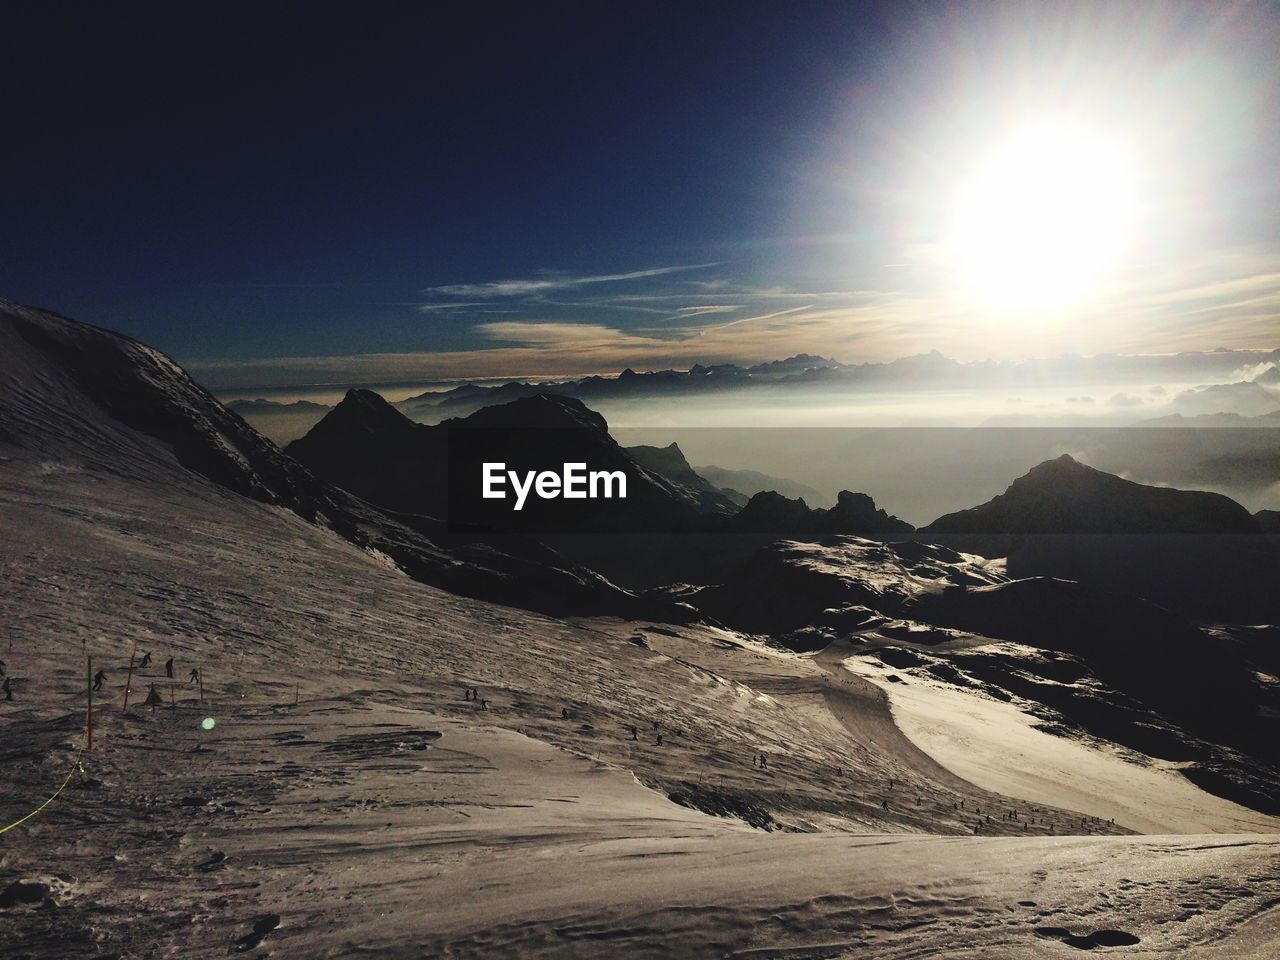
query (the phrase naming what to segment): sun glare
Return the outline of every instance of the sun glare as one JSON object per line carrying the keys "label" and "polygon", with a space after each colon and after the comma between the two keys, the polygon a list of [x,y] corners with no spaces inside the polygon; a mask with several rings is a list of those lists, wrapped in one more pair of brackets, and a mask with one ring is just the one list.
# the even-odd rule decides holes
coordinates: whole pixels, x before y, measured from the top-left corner
{"label": "sun glare", "polygon": [[1099,286],[1131,241],[1136,183],[1126,151],[1105,138],[1074,127],[1037,126],[1019,131],[978,160],[956,194],[949,240],[950,254],[962,288],[988,306],[1022,312],[1051,311],[1074,303],[1098,291]]}

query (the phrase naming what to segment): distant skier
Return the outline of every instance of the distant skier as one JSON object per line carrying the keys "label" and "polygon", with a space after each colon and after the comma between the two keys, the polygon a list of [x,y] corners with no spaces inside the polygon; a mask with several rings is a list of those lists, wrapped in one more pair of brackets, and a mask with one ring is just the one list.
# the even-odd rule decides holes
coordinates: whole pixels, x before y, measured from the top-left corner
{"label": "distant skier", "polygon": [[194,683],[199,680],[199,672],[197,668],[193,668],[190,673],[188,681],[188,684]]}
{"label": "distant skier", "polygon": [[468,702],[471,700],[471,688],[467,687],[464,691],[464,700]]}
{"label": "distant skier", "polygon": [[174,679],[174,657],[169,657],[165,664],[166,676],[170,679]]}
{"label": "distant skier", "polygon": [[6,675],[2,687],[6,701],[13,701],[13,699],[11,684],[11,678]]}
{"label": "distant skier", "polygon": [[659,733],[656,738],[656,746],[663,746],[663,736]]}
{"label": "distant skier", "polygon": [[759,756],[759,765],[760,769],[767,769],[767,756],[762,752]]}
{"label": "distant skier", "polygon": [[0,659],[0,677],[6,676],[6,672],[4,660]]}
{"label": "distant skier", "polygon": [[567,707],[562,707],[562,719],[565,720],[571,719],[570,718],[569,712]]}
{"label": "distant skier", "polygon": [[633,724],[629,726],[630,736],[630,740],[635,741],[638,739],[638,731],[637,726]]}
{"label": "distant skier", "polygon": [[94,675],[93,682],[93,688],[94,692],[102,690],[106,677],[105,671],[100,670]]}
{"label": "distant skier", "polygon": [[144,669],[150,666],[152,660],[152,656],[150,652],[144,653],[144,655],[140,663],[139,669]]}

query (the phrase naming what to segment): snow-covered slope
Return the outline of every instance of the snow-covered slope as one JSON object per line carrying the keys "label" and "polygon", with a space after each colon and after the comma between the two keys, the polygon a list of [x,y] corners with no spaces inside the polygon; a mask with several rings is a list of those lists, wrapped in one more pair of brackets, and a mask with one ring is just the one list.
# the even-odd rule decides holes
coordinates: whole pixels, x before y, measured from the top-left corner
{"label": "snow-covered slope", "polygon": [[[0,837],[0,924],[9,957],[254,957],[919,956],[1061,957],[1070,946],[1139,945],[1151,957],[1266,957],[1280,888],[1272,868],[1280,847],[1270,836],[1132,838],[1099,814],[979,789],[931,759],[896,728],[884,693],[837,665],[776,650],[730,630],[608,618],[566,621],[456,595],[409,578],[376,549],[299,516],[234,435],[214,411],[197,420],[196,440],[150,432],[106,410],[50,350],[16,334],[16,322],[3,330],[0,463],[0,650],[15,698],[0,705],[0,827],[33,811],[68,778],[54,802]],[[174,447],[189,443],[202,452],[231,446],[263,491],[247,496],[182,463]],[[1272,821],[1205,795],[1184,827],[1265,831]],[[86,656],[103,672],[93,751],[82,753]],[[1169,800],[1145,789],[1128,800],[1153,819]],[[133,651],[154,659],[133,671],[131,712],[121,709]]]}
{"label": "snow-covered slope", "polygon": [[[727,631],[602,620],[568,623],[452,595],[413,581],[317,525],[251,500],[86,473],[17,457],[0,464],[0,511],[6,531],[0,613],[16,700],[0,704],[0,820],[7,824],[40,804],[67,775],[82,739],[85,651],[108,678],[97,698],[95,748],[63,794],[40,815],[3,836],[0,889],[22,881],[38,901],[0,909],[14,955],[47,958],[118,956],[224,957],[263,931],[255,956],[661,956],[702,957],[788,951],[878,957],[954,955],[979,948],[991,957],[1061,957],[1062,939],[1120,930],[1154,956],[1266,957],[1280,844],[1265,836],[1120,838],[1099,810],[1068,811],[974,788],[921,753],[895,727],[883,696],[851,674],[763,648]],[[1268,829],[1267,819],[1201,794],[1198,829]],[[1137,776],[1115,798],[1160,823],[1163,804],[1180,802]],[[133,642],[154,661],[134,674],[132,717],[119,710]],[[1084,803],[1092,767],[1082,766],[1072,796]],[[203,671],[203,695],[184,679],[191,667]],[[154,683],[164,705],[139,706]],[[167,681],[161,663],[175,656],[177,682]],[[751,829],[741,816],[788,829]]]}

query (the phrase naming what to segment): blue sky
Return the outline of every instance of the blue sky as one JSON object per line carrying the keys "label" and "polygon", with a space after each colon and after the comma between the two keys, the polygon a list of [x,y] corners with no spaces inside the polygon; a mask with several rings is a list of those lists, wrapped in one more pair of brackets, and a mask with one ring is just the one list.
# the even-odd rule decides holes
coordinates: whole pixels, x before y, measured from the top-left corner
{"label": "blue sky", "polygon": [[[0,295],[122,330],[163,348],[213,386],[578,373],[815,353],[858,362],[938,349],[961,358],[1276,346],[1280,327],[1278,17],[1274,4],[712,4],[635,6],[555,4],[448,18],[421,4],[221,6],[201,11],[127,4],[131,16],[69,4],[13,16],[4,158],[6,231],[0,241]],[[1133,157],[1125,175],[1134,236],[1069,303],[1003,302],[977,297],[956,277],[949,205],[978,173],[983,151],[1031,121],[1117,135]],[[1027,269],[1018,236],[994,243],[995,271]],[[1103,213],[1096,229],[1099,244],[1119,230]],[[1089,254],[1092,236],[1062,257]]]}

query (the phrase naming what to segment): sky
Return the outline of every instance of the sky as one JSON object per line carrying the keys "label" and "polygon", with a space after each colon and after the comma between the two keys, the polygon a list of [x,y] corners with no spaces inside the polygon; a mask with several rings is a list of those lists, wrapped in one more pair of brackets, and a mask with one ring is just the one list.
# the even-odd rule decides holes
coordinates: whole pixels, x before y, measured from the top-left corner
{"label": "sky", "polygon": [[448,13],[428,4],[44,4],[7,12],[0,295],[122,331],[164,349],[214,388],[578,374],[728,361],[757,362],[805,351],[855,363],[939,350],[959,360],[1280,346],[1280,9],[1274,3],[705,3],[691,4],[539,4]]}

